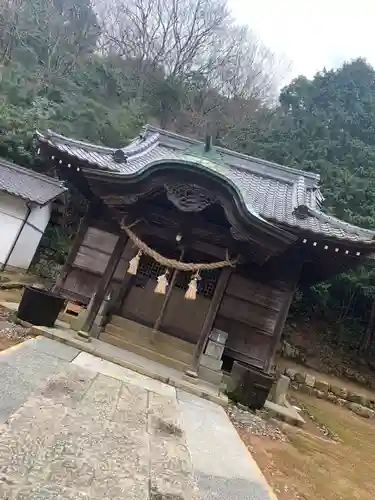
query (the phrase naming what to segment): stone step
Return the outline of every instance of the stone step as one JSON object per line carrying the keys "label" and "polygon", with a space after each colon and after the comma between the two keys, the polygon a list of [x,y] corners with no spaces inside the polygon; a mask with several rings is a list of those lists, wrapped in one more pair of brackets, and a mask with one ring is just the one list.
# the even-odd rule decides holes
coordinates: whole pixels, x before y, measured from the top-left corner
{"label": "stone step", "polygon": [[106,342],[134,353],[144,357],[150,360],[160,363],[164,365],[175,369],[179,371],[184,372],[189,368],[189,365],[178,360],[159,353],[155,351],[129,341],[125,339],[121,339],[108,333],[104,332],[99,335],[99,340]]}
{"label": "stone step", "polygon": [[203,366],[199,366],[198,370],[198,374],[199,378],[216,386],[220,386],[223,381],[223,373],[220,371],[210,370],[212,369]]}
{"label": "stone step", "polygon": [[106,325],[104,332],[117,338],[140,346],[177,360],[187,364],[191,363],[193,357],[191,353],[177,349],[173,344],[169,342],[159,332],[155,335],[153,343],[150,339],[150,336],[146,334],[138,333],[123,329],[110,323]]}
{"label": "stone step", "polygon": [[[114,315],[111,319],[111,324],[129,333],[133,333],[140,336],[150,339],[152,338],[152,329],[146,326],[140,324],[134,321]],[[187,352],[193,354],[195,349],[195,345],[173,336],[158,331],[158,340],[172,346],[176,349],[180,351]]]}

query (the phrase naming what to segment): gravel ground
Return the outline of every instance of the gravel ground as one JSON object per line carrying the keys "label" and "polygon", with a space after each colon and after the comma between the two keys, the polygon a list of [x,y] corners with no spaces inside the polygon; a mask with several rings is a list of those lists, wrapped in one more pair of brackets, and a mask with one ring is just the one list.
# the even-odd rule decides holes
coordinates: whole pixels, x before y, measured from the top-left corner
{"label": "gravel ground", "polygon": [[9,312],[2,308],[0,308],[0,350],[4,349],[10,346],[31,338],[30,332],[30,328],[25,328],[12,322],[8,321]]}
{"label": "gravel ground", "polygon": [[227,410],[227,413],[232,422],[237,428],[246,430],[256,436],[269,438],[276,441],[282,441],[284,442],[288,440],[287,438],[274,421],[267,420],[256,414],[240,406],[230,405]]}

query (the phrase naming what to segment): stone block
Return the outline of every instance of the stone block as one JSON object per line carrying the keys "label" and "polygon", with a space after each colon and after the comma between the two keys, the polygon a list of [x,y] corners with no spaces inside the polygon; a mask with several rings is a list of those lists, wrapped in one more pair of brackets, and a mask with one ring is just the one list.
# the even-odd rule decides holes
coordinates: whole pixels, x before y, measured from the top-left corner
{"label": "stone block", "polygon": [[212,370],[217,371],[221,371],[222,365],[223,363],[221,359],[217,359],[212,357],[205,354],[202,354],[201,358],[200,359],[200,365],[211,369]]}
{"label": "stone block", "polygon": [[305,421],[292,406],[284,406],[278,405],[272,402],[267,400],[264,406],[268,413],[270,418],[275,418],[283,421],[291,425],[302,427],[305,423]]}
{"label": "stone block", "polygon": [[223,375],[221,371],[220,372],[212,370],[209,368],[203,366],[199,366],[198,371],[199,378],[210,383],[218,386],[222,383],[223,377]]}
{"label": "stone block", "polygon": [[363,376],[362,374],[356,373],[355,377],[356,381],[363,385],[367,385],[368,381],[367,377]]}
{"label": "stone block", "polygon": [[71,328],[76,331],[80,331],[81,330],[86,318],[87,314],[87,310],[82,310],[78,315],[77,317],[71,320]]}
{"label": "stone block", "polygon": [[290,380],[294,381],[295,375],[298,373],[297,370],[296,370],[292,368],[287,368],[285,372],[285,376],[286,374],[290,379]]}
{"label": "stone block", "polygon": [[209,337],[209,339],[213,341],[222,345],[225,345],[228,337],[228,333],[221,330],[215,329],[213,329],[210,334]]}
{"label": "stone block", "polygon": [[374,411],[359,404],[352,402],[348,404],[348,408],[354,413],[364,418],[373,418],[375,417],[375,413]]}
{"label": "stone block", "polygon": [[279,405],[284,405],[285,403],[287,393],[289,388],[290,382],[290,378],[284,375],[281,375],[277,381],[274,384],[271,390],[269,398],[270,400]]}
{"label": "stone block", "polygon": [[336,395],[332,393],[328,393],[327,398],[327,400],[333,402],[331,403],[336,403],[337,397]]}
{"label": "stone block", "polygon": [[206,347],[205,352],[206,355],[210,356],[215,359],[220,360],[222,356],[224,349],[224,345],[218,344],[210,340],[209,340]]}
{"label": "stone block", "polygon": [[317,389],[315,389],[316,392],[315,393],[317,398],[320,399],[325,399],[327,396],[327,392],[322,391]]}
{"label": "stone block", "polygon": [[346,388],[344,387],[332,385],[330,387],[330,391],[336,396],[340,398],[346,399],[347,398],[348,392]]}
{"label": "stone block", "polygon": [[305,377],[305,384],[309,387],[313,388],[315,386],[316,378],[316,377],[309,374],[306,374]]}
{"label": "stone block", "polygon": [[321,380],[317,380],[315,381],[315,385],[314,387],[319,391],[324,392],[322,393],[328,394],[329,390],[329,383]]}
{"label": "stone block", "polygon": [[342,398],[337,398],[336,400],[336,404],[343,407],[347,405],[347,400]]}
{"label": "stone block", "polygon": [[301,373],[297,372],[294,377],[294,381],[298,383],[303,384],[305,383],[306,374],[305,373]]}
{"label": "stone block", "polygon": [[363,406],[368,406],[368,401],[367,397],[361,394],[353,392],[349,392],[346,399],[351,402],[356,403]]}

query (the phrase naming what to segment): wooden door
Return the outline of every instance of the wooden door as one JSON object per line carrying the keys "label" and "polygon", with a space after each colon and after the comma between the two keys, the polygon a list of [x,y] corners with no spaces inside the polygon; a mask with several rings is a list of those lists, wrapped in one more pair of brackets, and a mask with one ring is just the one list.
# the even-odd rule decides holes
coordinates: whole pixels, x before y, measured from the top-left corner
{"label": "wooden door", "polygon": [[[198,283],[198,288],[196,300],[185,300],[185,294],[191,277],[191,273],[179,273],[161,323],[160,330],[192,343],[197,343],[211,300],[219,273],[220,272],[202,272],[202,278]],[[122,315],[128,318],[151,327],[153,326],[160,312],[165,296],[154,292],[157,282],[157,277],[164,273],[165,269],[153,260],[147,257],[142,257],[139,268],[132,287],[124,301],[122,309]]]}

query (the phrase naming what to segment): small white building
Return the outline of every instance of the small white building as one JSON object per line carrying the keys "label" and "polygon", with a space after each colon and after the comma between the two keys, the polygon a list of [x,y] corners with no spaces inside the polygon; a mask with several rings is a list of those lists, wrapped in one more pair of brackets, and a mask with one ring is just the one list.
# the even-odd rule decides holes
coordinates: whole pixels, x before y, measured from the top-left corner
{"label": "small white building", "polygon": [[33,171],[8,162],[0,158],[0,272],[7,267],[28,269],[30,265],[50,218],[52,206],[52,202],[66,190],[63,184],[59,181]]}

